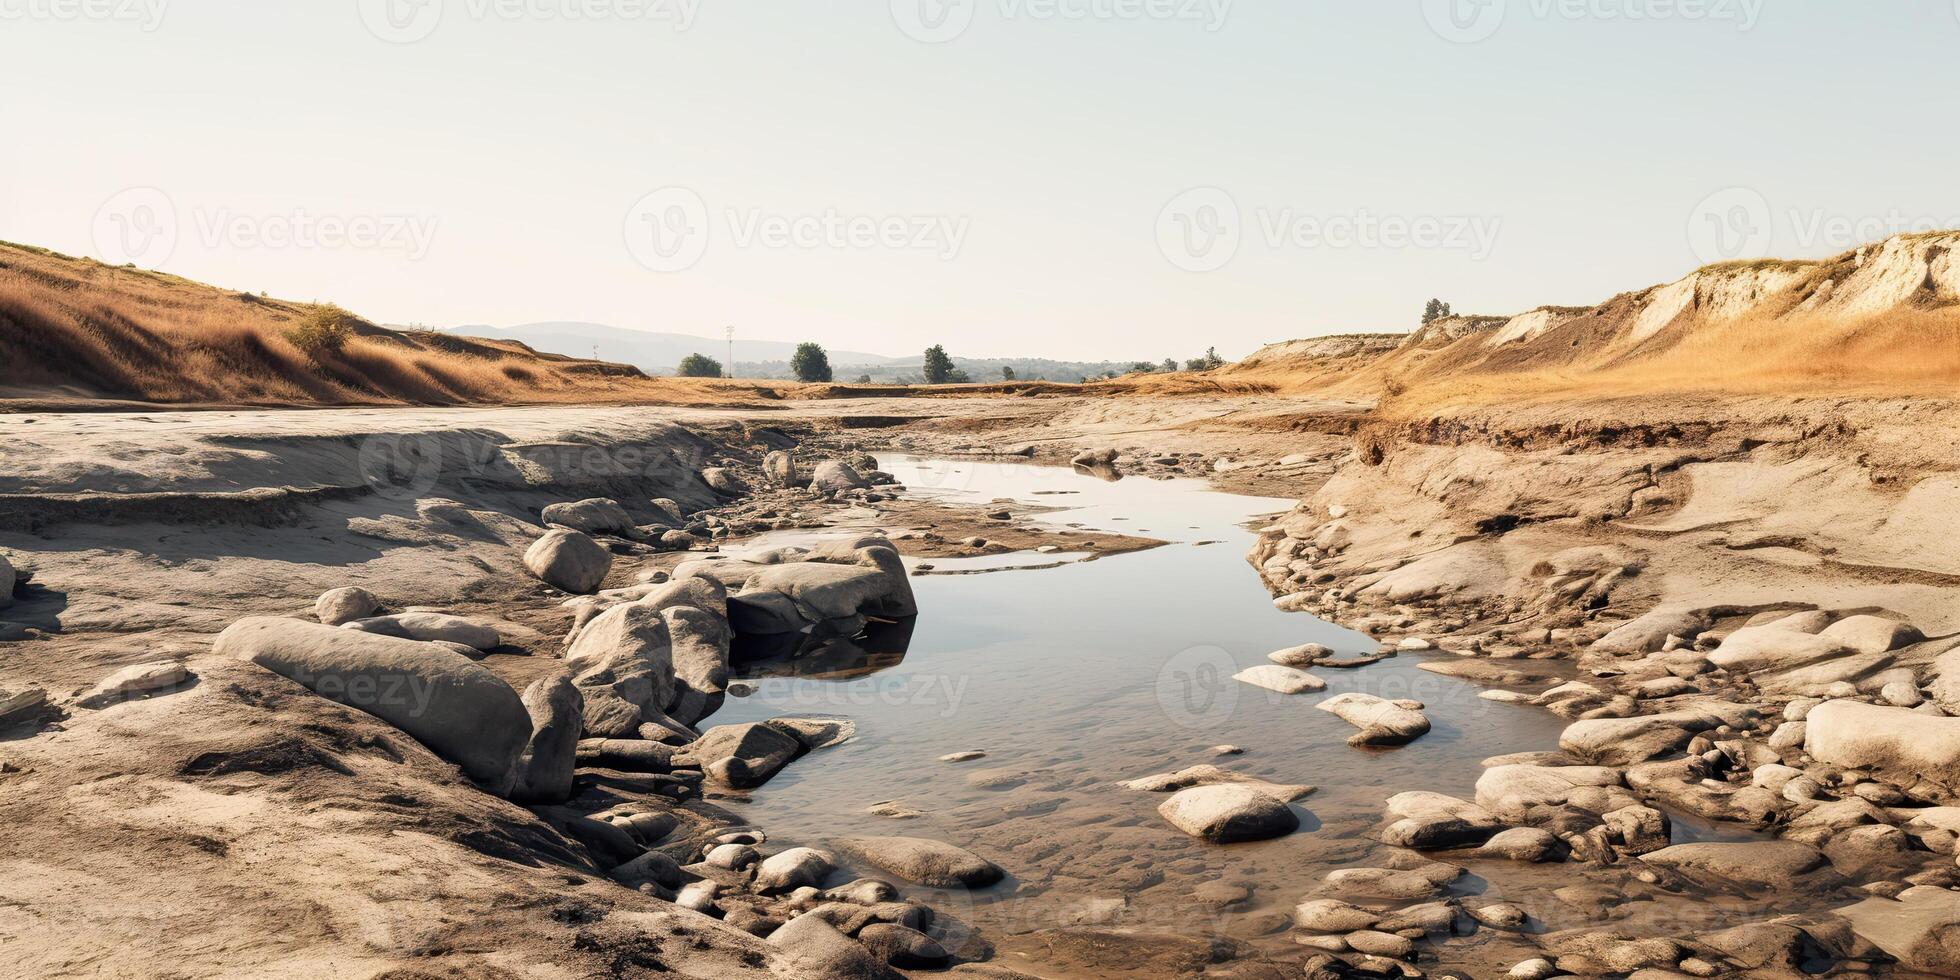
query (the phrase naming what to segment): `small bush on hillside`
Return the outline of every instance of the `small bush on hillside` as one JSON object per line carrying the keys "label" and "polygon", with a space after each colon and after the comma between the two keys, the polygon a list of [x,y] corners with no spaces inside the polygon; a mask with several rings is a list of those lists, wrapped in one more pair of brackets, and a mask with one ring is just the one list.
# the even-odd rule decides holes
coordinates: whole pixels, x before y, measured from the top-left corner
{"label": "small bush on hillside", "polygon": [[339,353],[351,337],[350,314],[335,304],[317,304],[307,308],[300,320],[286,329],[286,338],[302,351],[310,355],[325,353]]}

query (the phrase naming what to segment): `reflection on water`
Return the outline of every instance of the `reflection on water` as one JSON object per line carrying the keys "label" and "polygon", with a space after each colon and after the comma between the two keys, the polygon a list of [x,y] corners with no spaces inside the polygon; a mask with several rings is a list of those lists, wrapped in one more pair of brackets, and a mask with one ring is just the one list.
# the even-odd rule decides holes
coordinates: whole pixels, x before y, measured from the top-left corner
{"label": "reflection on water", "polygon": [[[1388,795],[1419,788],[1469,797],[1485,756],[1554,747],[1562,723],[1542,711],[1480,700],[1475,687],[1420,670],[1407,656],[1355,671],[1316,670],[1329,684],[1327,695],[1278,696],[1230,680],[1273,650],[1318,641],[1346,654],[1374,651],[1374,642],[1306,615],[1278,613],[1244,555],[1252,540],[1246,523],[1286,509],[1293,502],[1216,493],[1194,480],[1104,482],[1063,469],[1028,465],[888,458],[885,466],[915,493],[979,505],[1003,498],[1068,508],[1031,518],[1054,526],[1148,527],[1172,546],[1044,570],[914,578],[922,614],[897,644],[860,642],[751,673],[752,697],[730,700],[715,724],[794,714],[844,714],[859,724],[855,741],[801,759],[735,809],[782,839],[810,843],[858,834],[933,837],[970,847],[1008,870],[1011,882],[976,895],[928,895],[936,904],[974,902],[962,912],[996,937],[1086,922],[1170,931],[1220,933],[1291,946],[1271,925],[1331,869],[1382,857],[1372,835]],[[1208,763],[1278,782],[1316,784],[1321,790],[1300,802],[1304,830],[1278,841],[1222,847],[1201,844],[1172,829],[1155,812],[1165,797],[1124,791],[1116,781]],[[1347,690],[1425,701],[1434,731],[1408,748],[1368,751],[1345,745],[1353,729],[1313,705]],[[1192,901],[1192,890],[1209,881],[1247,885],[1253,899],[1225,913]],[[899,821],[866,810],[893,800],[924,815]],[[939,756],[981,750],[984,760],[952,765]],[[1228,742],[1245,754],[1220,757],[1213,748]]]}

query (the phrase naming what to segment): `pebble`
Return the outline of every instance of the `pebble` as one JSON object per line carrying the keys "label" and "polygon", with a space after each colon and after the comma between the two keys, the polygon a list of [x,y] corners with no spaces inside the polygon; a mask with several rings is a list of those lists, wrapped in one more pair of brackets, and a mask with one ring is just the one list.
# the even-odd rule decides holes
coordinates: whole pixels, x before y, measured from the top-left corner
{"label": "pebble", "polygon": [[949,763],[958,763],[972,761],[985,758],[988,754],[983,751],[963,751],[942,756],[938,761]]}

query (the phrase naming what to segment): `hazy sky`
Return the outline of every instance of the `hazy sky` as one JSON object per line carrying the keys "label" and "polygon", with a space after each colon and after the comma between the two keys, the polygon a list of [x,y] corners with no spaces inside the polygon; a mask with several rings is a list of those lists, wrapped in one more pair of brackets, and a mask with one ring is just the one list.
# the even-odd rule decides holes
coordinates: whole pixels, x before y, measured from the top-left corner
{"label": "hazy sky", "polygon": [[0,0],[1,237],[295,299],[332,300],[382,322],[444,325],[574,319],[709,335],[732,323],[743,335],[904,354],[938,341],[960,354],[1158,359],[1323,333],[1408,328],[1432,294],[1466,312],[1513,313],[1542,303],[1587,304],[1729,256],[1829,254],[1902,225],[1958,225],[1954,0],[653,0]]}

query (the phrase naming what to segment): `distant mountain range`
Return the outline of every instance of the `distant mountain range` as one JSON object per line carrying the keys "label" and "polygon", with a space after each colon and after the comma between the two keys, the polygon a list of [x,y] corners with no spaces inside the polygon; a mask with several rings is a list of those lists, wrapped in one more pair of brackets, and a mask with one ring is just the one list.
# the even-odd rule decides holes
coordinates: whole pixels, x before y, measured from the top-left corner
{"label": "distant mountain range", "polygon": [[[683,358],[698,352],[726,363],[729,355],[727,339],[628,329],[594,323],[574,322],[545,322],[506,327],[471,325],[452,328],[448,332],[497,340],[515,340],[540,351],[582,358],[596,358],[606,361],[631,364],[651,373],[672,374]],[[798,344],[791,342],[738,339],[734,343],[735,362],[788,362]],[[878,354],[843,350],[828,350],[831,365],[838,368],[887,364],[900,359]]]}

